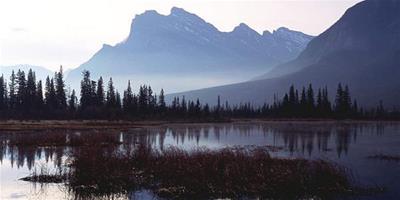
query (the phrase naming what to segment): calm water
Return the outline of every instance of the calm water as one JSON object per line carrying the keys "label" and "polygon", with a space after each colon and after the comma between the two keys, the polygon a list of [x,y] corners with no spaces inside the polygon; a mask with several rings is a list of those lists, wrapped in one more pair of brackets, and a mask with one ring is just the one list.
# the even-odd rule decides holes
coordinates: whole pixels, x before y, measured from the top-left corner
{"label": "calm water", "polygon": [[[380,154],[400,156],[400,123],[348,123],[296,122],[273,122],[269,123],[204,124],[196,125],[174,125],[142,129],[136,129],[124,132],[112,131],[73,132],[69,131],[57,132],[48,131],[34,132],[0,132],[0,177],[1,181],[0,188],[0,199],[73,199],[73,194],[68,193],[63,184],[34,184],[18,180],[45,166],[47,170],[54,172],[56,168],[65,162],[72,148],[60,145],[37,145],[39,141],[51,137],[56,141],[61,140],[69,141],[76,137],[93,137],[93,134],[107,134],[107,139],[123,142],[118,146],[119,150],[133,147],[143,143],[151,145],[155,148],[163,149],[174,146],[189,150],[194,148],[205,147],[213,149],[234,146],[244,146],[250,148],[254,146],[265,146],[271,149],[271,155],[279,157],[301,157],[309,159],[324,159],[332,161],[351,169],[359,185],[373,186],[378,185],[386,188],[386,192],[378,195],[356,197],[356,199],[400,199],[400,162],[369,159],[368,156]],[[149,191],[138,191],[126,196],[117,197],[123,199],[152,199],[157,198]]]}

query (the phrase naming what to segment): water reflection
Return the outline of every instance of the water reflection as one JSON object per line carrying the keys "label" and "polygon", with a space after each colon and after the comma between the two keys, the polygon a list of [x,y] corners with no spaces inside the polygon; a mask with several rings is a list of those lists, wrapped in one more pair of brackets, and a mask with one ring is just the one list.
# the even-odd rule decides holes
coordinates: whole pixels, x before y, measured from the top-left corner
{"label": "water reflection", "polygon": [[290,155],[299,154],[310,157],[315,153],[335,151],[338,158],[347,155],[350,150],[350,146],[357,143],[357,138],[368,135],[383,136],[386,128],[390,127],[398,130],[398,125],[376,123],[275,123],[262,123],[258,124],[221,124],[213,125],[209,124],[199,125],[177,125],[152,128],[134,129],[127,132],[111,131],[101,131],[79,132],[61,131],[55,132],[51,131],[29,132],[3,132],[0,136],[0,162],[6,159],[10,162],[12,167],[20,168],[26,165],[30,170],[34,165],[36,160],[43,160],[47,162],[51,161],[56,166],[60,166],[64,156],[68,154],[74,146],[80,146],[73,141],[78,137],[87,137],[91,143],[122,143],[114,147],[116,148],[111,151],[129,151],[134,148],[139,144],[144,144],[163,149],[169,146],[177,146],[183,148],[190,149],[195,147],[204,146],[211,148],[219,148],[229,146],[248,146],[250,145],[283,147]]}
{"label": "water reflection", "polygon": [[[138,128],[123,132],[115,130],[69,131],[49,131],[11,132],[0,132],[0,172],[3,190],[0,199],[5,199],[17,194],[15,188],[20,188],[26,196],[26,185],[22,186],[17,179],[27,175],[39,165],[45,163],[52,168],[57,168],[65,164],[67,157],[84,147],[96,144],[102,144],[104,153],[111,155],[116,153],[131,152],[140,145],[145,145],[163,150],[171,146],[175,146],[189,150],[198,147],[204,147],[215,149],[231,146],[260,146],[273,147],[276,151],[271,152],[272,156],[301,157],[316,159],[322,158],[332,160],[352,169],[356,169],[361,179],[368,184],[373,183],[387,184],[394,188],[400,185],[392,182],[399,179],[400,170],[399,165],[382,163],[365,159],[368,155],[375,153],[400,154],[400,123],[379,123],[297,122],[269,122],[267,123],[240,123],[218,124],[173,125],[145,128]],[[70,196],[61,190],[50,187],[47,191],[58,194],[57,199],[70,199]],[[150,199],[151,193],[137,193],[129,194],[129,198]],[[390,192],[383,198],[388,199],[396,199],[400,193]]]}

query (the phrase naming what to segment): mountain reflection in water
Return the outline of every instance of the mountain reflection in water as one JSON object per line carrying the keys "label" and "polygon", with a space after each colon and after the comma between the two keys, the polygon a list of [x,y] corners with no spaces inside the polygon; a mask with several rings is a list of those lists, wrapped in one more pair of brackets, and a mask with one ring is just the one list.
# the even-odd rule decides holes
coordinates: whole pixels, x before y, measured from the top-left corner
{"label": "mountain reflection in water", "polygon": [[[91,142],[120,144],[115,146],[115,150],[129,150],[140,144],[150,145],[156,148],[163,149],[169,146],[177,146],[185,149],[189,149],[198,147],[219,148],[230,146],[269,146],[282,147],[289,155],[300,154],[311,157],[313,153],[335,151],[338,158],[347,154],[351,145],[356,143],[359,136],[371,135],[380,136],[384,135],[384,131],[388,124],[376,123],[314,123],[310,124],[304,123],[276,123],[244,124],[215,124],[193,125],[174,125],[162,127],[138,129],[122,132],[113,130],[101,131],[100,130],[83,132],[61,131],[6,132],[0,133],[0,162],[5,158],[9,159],[12,166],[21,167],[25,165],[30,169],[35,165],[35,159],[43,159],[47,162],[52,161],[56,167],[62,164],[62,158],[72,149],[78,145],[70,142],[77,137],[87,137],[89,141],[96,137],[99,139]],[[399,128],[395,124],[390,128]]]}
{"label": "mountain reflection in water", "polygon": [[[251,147],[261,146],[269,148],[272,156],[283,157],[298,157],[310,159],[326,159],[340,164],[352,170],[362,184],[372,185],[377,184],[388,188],[388,192],[378,197],[388,199],[396,199],[400,194],[395,188],[400,187],[395,181],[399,180],[400,169],[397,163],[368,159],[367,157],[376,154],[385,154],[396,155],[400,154],[400,124],[386,122],[382,123],[362,122],[357,123],[351,122],[264,122],[256,123],[249,122],[245,123],[209,124],[174,124],[156,127],[140,128],[127,131],[107,130],[77,131],[57,131],[1,132],[0,137],[0,170],[9,172],[10,179],[2,178],[2,187],[14,192],[19,185],[14,181],[25,176],[30,172],[44,163],[49,167],[55,169],[65,164],[67,158],[83,146],[103,144],[107,153],[126,152],[132,151],[140,145],[144,145],[163,150],[171,146],[189,150],[199,148],[219,149],[226,147]],[[148,198],[148,194],[138,194],[144,198]],[[7,193],[3,193],[0,199],[6,197]],[[133,196],[138,196],[136,192]],[[365,199],[375,199],[366,197]]]}

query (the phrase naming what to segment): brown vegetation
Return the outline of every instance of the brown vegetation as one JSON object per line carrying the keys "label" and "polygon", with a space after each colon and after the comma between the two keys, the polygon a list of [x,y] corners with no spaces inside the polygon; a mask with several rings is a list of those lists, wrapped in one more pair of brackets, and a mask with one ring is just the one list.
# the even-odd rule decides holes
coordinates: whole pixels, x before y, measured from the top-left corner
{"label": "brown vegetation", "polygon": [[[285,199],[312,198],[312,197],[327,198],[339,194],[349,193],[354,190],[351,184],[351,176],[344,168],[328,162],[320,160],[290,159],[272,158],[264,148],[249,149],[245,148],[230,148],[214,151],[207,149],[198,149],[191,151],[187,151],[175,148],[171,148],[161,151],[152,149],[144,144],[129,151],[113,151],[113,146],[86,146],[74,151],[71,156],[71,162],[67,167],[67,185],[71,193],[78,197],[100,197],[115,194],[127,194],[130,190],[149,189],[161,197],[176,199],[232,198],[249,197],[255,197]],[[41,181],[40,179],[26,180],[31,181]]]}

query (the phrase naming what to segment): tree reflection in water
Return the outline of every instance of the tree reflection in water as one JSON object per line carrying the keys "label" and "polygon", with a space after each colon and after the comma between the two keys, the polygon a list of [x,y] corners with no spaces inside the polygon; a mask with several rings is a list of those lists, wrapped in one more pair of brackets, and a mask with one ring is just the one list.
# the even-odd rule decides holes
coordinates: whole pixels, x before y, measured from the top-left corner
{"label": "tree reflection in water", "polygon": [[111,145],[114,149],[111,151],[130,151],[140,144],[145,144],[162,150],[166,148],[166,141],[168,146],[179,146],[187,144],[186,148],[190,149],[199,145],[206,146],[210,143],[216,143],[221,145],[219,147],[251,145],[252,138],[256,137],[260,137],[266,140],[253,145],[269,145],[277,147],[282,147],[291,155],[295,153],[310,156],[314,153],[336,150],[338,158],[347,154],[350,149],[351,144],[357,142],[358,135],[365,134],[383,135],[386,124],[378,123],[323,123],[295,122],[289,123],[275,122],[277,123],[223,124],[185,125],[176,125],[136,129],[125,132],[113,130],[102,130],[75,132],[73,131],[43,131],[21,132],[4,132],[0,134],[0,162],[7,158],[12,166],[17,168],[27,166],[30,170],[35,164],[35,160],[43,160],[46,162],[53,162],[55,167],[62,165],[63,159],[74,147],[96,144]]}

